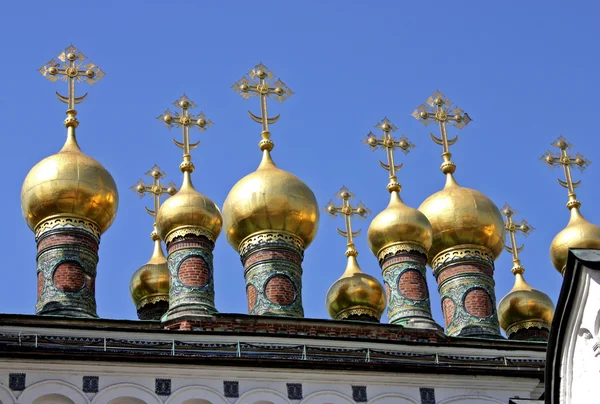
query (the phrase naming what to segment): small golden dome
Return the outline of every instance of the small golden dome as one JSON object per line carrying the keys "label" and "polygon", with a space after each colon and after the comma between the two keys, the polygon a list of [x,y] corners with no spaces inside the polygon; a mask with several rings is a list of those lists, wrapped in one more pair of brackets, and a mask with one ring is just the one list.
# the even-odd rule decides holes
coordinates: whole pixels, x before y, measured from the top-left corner
{"label": "small golden dome", "polygon": [[544,293],[531,287],[525,280],[521,274],[517,272],[514,286],[510,292],[501,300],[498,306],[498,316],[500,324],[507,334],[511,334],[519,330],[521,327],[526,328],[533,326],[544,327],[549,329],[554,315],[554,305],[551,299]]}
{"label": "small golden dome", "polygon": [[22,213],[29,227],[34,230],[39,223],[50,217],[57,216],[81,217],[98,225],[102,234],[108,229],[115,219],[118,206],[118,191],[114,180],[111,175],[99,162],[83,153],[77,144],[73,128],[69,128],[69,134],[63,147],[59,152],[40,161],[32,168],[26,177],[22,187],[21,196]]}
{"label": "small golden dome", "polygon": [[174,231],[183,228],[199,228],[205,230],[209,239],[215,242],[221,232],[222,224],[222,219],[220,211],[216,204],[211,200],[194,189],[189,172],[185,171],[182,185],[179,191],[164,202],[159,209],[156,221],[158,234],[162,240],[168,240],[169,235]]}
{"label": "small golden dome", "polygon": [[133,275],[130,284],[130,292],[132,299],[138,310],[147,304],[155,303],[159,301],[169,301],[170,275],[166,258],[163,252],[160,240],[154,232],[154,251],[150,260],[136,271]]}
{"label": "small golden dome", "polygon": [[349,255],[346,269],[342,276],[331,286],[327,293],[326,300],[326,306],[329,313],[333,319],[340,320],[353,316],[359,316],[363,315],[372,317],[379,320],[385,308],[385,294],[383,288],[378,280],[372,276],[363,272],[358,265],[355,255]]}
{"label": "small golden dome", "polygon": [[567,260],[569,248],[591,248],[600,249],[600,227],[591,223],[584,218],[577,206],[571,208],[570,220],[566,227],[557,234],[551,243],[550,252],[551,260],[555,268],[562,274],[564,274],[564,269]]}
{"label": "small golden dome", "polygon": [[421,246],[427,250],[431,247],[432,241],[432,228],[426,216],[418,210],[404,204],[398,192],[393,191],[390,196],[390,201],[387,207],[374,218],[369,227],[367,236],[370,249],[377,257],[381,250],[389,245],[399,242],[413,243]]}
{"label": "small golden dome", "polygon": [[460,245],[473,245],[487,248],[495,257],[499,256],[503,249],[504,243],[504,222],[498,207],[488,198],[479,191],[459,186],[455,181],[451,173],[448,173],[445,188],[429,197],[418,207],[430,221],[433,231],[433,242],[428,254],[430,262],[442,251]]}
{"label": "small golden dome", "polygon": [[268,150],[263,150],[263,158],[257,170],[246,176],[236,183],[229,193],[223,205],[224,225],[228,242],[237,250],[241,242],[247,237],[257,232],[267,230],[288,232],[297,236],[304,241],[305,248],[309,245],[316,235],[319,219],[319,211],[315,195],[307,185],[294,175],[277,167],[272,160]]}

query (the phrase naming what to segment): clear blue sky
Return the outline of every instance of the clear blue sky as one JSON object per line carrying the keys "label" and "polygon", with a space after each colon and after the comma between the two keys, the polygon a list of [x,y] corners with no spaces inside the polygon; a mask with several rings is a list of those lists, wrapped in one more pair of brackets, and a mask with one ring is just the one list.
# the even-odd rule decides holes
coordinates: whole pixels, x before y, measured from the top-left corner
{"label": "clear blue sky", "polygon": [[[91,88],[81,84],[78,96],[89,90],[88,100],[79,106],[78,139],[83,150],[109,168],[120,190],[120,204],[116,222],[102,238],[96,290],[100,317],[137,319],[128,289],[131,274],[151,256],[151,219],[143,210],[152,200],[139,198],[129,189],[154,163],[159,165],[179,184],[180,151],[169,140],[173,135],[155,118],[185,91],[216,124],[206,132],[192,134],[201,144],[193,156],[197,169],[193,175],[196,188],[221,206],[230,188],[259,164],[259,126],[248,118],[246,111],[259,112],[258,100],[245,101],[229,87],[261,60],[297,93],[284,104],[270,103],[272,114],[281,113],[281,121],[272,127],[275,163],[298,176],[314,190],[321,207],[345,184],[376,214],[388,204],[387,177],[376,160],[384,154],[371,152],[360,140],[386,115],[417,147],[407,156],[397,156],[405,164],[399,175],[405,202],[415,207],[445,184],[439,169],[441,149],[429,139],[428,130],[409,115],[438,88],[474,119],[452,149],[459,184],[485,192],[499,207],[508,202],[537,229],[527,240],[522,257],[529,283],[557,299],[562,278],[551,265],[548,251],[552,237],[568,223],[567,192],[556,183],[562,172],[548,168],[538,159],[561,133],[590,160],[600,163],[599,141],[593,116],[599,87],[597,38],[598,3],[517,1],[501,2],[299,1],[269,2],[147,1],[108,1],[71,4],[7,2],[0,17],[0,47],[4,62],[0,64],[0,103],[3,113],[1,158],[3,170],[3,230],[0,235],[4,249],[0,287],[0,312],[33,314],[36,297],[35,238],[20,214],[20,188],[29,169],[41,159],[58,151],[64,142],[64,105],[55,98],[54,91],[66,92],[65,85],[48,83],[36,70],[72,43],[105,71],[107,77]],[[326,291],[345,269],[345,242],[334,229],[342,224],[323,214],[317,237],[306,253],[303,297],[306,317],[328,318],[324,305]],[[247,312],[242,265],[222,234],[215,249],[216,306],[220,312]],[[585,173],[574,176],[584,181],[578,191],[584,215],[599,224],[600,165],[592,164]],[[369,219],[354,225],[365,230],[356,240],[363,270],[381,279],[379,268],[365,241]],[[512,287],[511,258],[504,252],[495,265],[498,301]],[[436,284],[429,274],[429,285],[435,318],[442,323]]]}

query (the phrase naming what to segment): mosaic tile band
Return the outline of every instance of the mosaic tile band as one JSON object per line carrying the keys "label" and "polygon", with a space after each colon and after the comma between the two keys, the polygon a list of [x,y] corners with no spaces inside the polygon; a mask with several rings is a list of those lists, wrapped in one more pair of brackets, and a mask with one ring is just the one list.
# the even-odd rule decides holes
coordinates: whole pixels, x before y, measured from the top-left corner
{"label": "mosaic tile band", "polygon": [[36,314],[45,315],[97,318],[95,295],[95,281],[98,258],[99,239],[94,232],[84,227],[74,227],[69,225],[64,227],[58,225],[41,233],[36,239],[38,253],[36,258],[37,264],[38,293],[36,307]]}
{"label": "mosaic tile band", "polygon": [[214,302],[213,257],[214,243],[205,237],[197,235],[194,231],[171,240],[167,245],[168,255],[167,259],[171,280],[169,295],[169,310],[163,317],[163,321],[171,321],[184,316],[204,316],[213,314],[217,312]]}
{"label": "mosaic tile band", "polygon": [[440,253],[433,261],[434,265],[433,272],[438,284],[446,328],[446,334],[450,336],[465,336],[491,338],[502,338],[496,308],[496,299],[494,289],[495,283],[493,279],[494,263],[492,256],[486,252],[473,246],[466,246],[462,248],[457,248],[452,251]]}
{"label": "mosaic tile band", "polygon": [[262,233],[257,240],[250,240],[245,245],[241,259],[244,266],[244,273],[248,303],[249,314],[256,315],[267,315],[302,318],[304,315],[302,303],[302,272],[303,250],[297,242],[290,242],[287,237],[265,237]]}

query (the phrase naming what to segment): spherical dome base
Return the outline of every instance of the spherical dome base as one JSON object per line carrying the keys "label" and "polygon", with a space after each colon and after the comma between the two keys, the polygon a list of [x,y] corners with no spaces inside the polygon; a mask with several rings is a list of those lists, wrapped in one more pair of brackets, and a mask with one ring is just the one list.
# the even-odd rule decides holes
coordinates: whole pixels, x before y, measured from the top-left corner
{"label": "spherical dome base", "polygon": [[430,263],[441,251],[461,245],[473,245],[486,248],[497,258],[503,250],[504,244],[504,224],[502,216],[498,208],[492,201],[479,191],[459,186],[454,180],[451,174],[447,174],[447,181],[444,189],[428,197],[421,205],[419,209],[428,219],[431,224],[433,232],[433,241],[428,255]]}
{"label": "spherical dome base", "polygon": [[326,301],[326,305],[328,312],[333,319],[340,320],[355,316],[365,315],[375,318],[379,320],[385,308],[385,293],[379,281],[374,277],[363,272],[359,269],[355,256],[350,256],[348,259],[348,265],[344,273],[330,288],[327,293]]}
{"label": "spherical dome base", "polygon": [[256,171],[244,177],[230,190],[223,207],[224,226],[228,242],[237,250],[244,239],[253,234],[262,231],[280,231],[290,233],[299,237],[304,243],[305,248],[310,244],[316,235],[319,219],[319,209],[315,195],[309,187],[294,175],[275,166],[268,151],[265,149],[261,163]]}
{"label": "spherical dome base", "polygon": [[432,228],[426,216],[421,212],[404,204],[397,192],[392,192],[390,202],[387,207],[374,218],[369,227],[367,236],[370,249],[376,257],[382,249],[392,244],[400,242],[417,244],[427,250],[431,247],[432,241]]}
{"label": "spherical dome base", "polygon": [[168,243],[173,233],[180,229],[189,228],[202,231],[207,238],[214,242],[218,237],[221,231],[222,225],[222,219],[220,211],[217,205],[211,200],[194,189],[191,180],[189,172],[184,172],[184,180],[180,189],[176,194],[168,198],[161,206],[158,213],[156,221],[158,233],[162,240]]}
{"label": "spherical dome base", "polygon": [[29,227],[33,230],[42,222],[49,217],[63,216],[79,217],[84,218],[98,225],[102,233],[108,229],[116,217],[118,205],[118,191],[114,180],[109,172],[97,161],[81,152],[75,140],[74,135],[71,135],[60,152],[42,160],[33,167],[26,177],[22,187],[21,196],[22,213]]}
{"label": "spherical dome base", "polygon": [[507,334],[511,334],[524,327],[542,327],[549,328],[553,318],[554,312],[554,305],[551,299],[544,293],[538,290],[534,289],[523,279],[522,275],[518,274],[513,288],[500,302],[498,306],[498,316],[500,324]]}
{"label": "spherical dome base", "polygon": [[564,274],[564,270],[567,260],[569,248],[585,248],[600,249],[600,227],[589,222],[582,215],[577,207],[573,207],[568,225],[556,235],[551,244],[550,249],[550,254],[551,260],[555,268],[562,274]]}

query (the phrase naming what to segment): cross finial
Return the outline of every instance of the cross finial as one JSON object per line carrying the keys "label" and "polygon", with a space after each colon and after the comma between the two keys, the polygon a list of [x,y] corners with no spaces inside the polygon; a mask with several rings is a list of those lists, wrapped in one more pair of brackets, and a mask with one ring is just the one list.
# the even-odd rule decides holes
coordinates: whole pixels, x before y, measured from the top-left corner
{"label": "cross finial", "polygon": [[441,169],[444,174],[453,174],[457,166],[451,160],[450,146],[456,143],[458,136],[448,140],[446,124],[452,121],[454,126],[460,129],[464,128],[471,120],[468,114],[458,107],[454,107],[451,111],[452,102],[437,90],[434,94],[427,99],[426,104],[422,104],[413,111],[412,116],[418,120],[426,126],[432,122],[438,122],[440,129],[441,139],[430,133],[432,140],[437,144],[443,146],[443,151],[442,155],[443,161]]}
{"label": "cross finial", "polygon": [[[170,182],[165,188],[160,181],[168,175],[158,166],[154,165],[150,170],[145,173],[149,177],[153,179],[152,183],[146,183],[143,179],[137,180],[139,181],[130,188],[142,198],[147,194],[151,194],[153,197],[153,209],[151,210],[145,207],[147,213],[154,217],[154,226],[156,226],[156,220],[159,208],[160,208],[160,197],[166,194],[173,195],[177,192],[174,182]],[[152,234],[153,239],[158,236],[155,229]]]}
{"label": "cross finial", "polygon": [[573,165],[581,171],[584,171],[591,162],[578,153],[574,156],[571,156],[567,151],[573,147],[562,135],[550,145],[552,145],[560,150],[559,154],[555,155],[548,151],[541,158],[545,163],[554,168],[560,166],[564,167],[563,168],[566,181],[558,180],[559,184],[568,189],[568,199],[567,206],[569,209],[578,208],[582,205],[576,198],[575,189],[581,184],[581,180],[573,183],[571,168]]}
{"label": "cross finial", "polygon": [[232,88],[246,100],[253,96],[260,96],[261,116],[254,115],[252,112],[248,111],[250,118],[256,122],[262,124],[261,142],[259,142],[259,147],[261,151],[267,150],[271,151],[274,145],[270,138],[270,134],[268,125],[277,122],[280,116],[279,114],[272,118],[268,118],[267,107],[267,97],[273,97],[281,103],[294,94],[292,90],[278,78],[276,81],[272,82],[275,76],[265,65],[259,63],[245,76],[233,84]]}
{"label": "cross finial", "polygon": [[345,220],[346,229],[344,232],[338,228],[337,230],[340,235],[347,238],[347,247],[346,256],[357,256],[358,254],[354,247],[353,238],[359,234],[360,234],[360,230],[353,232],[352,230],[351,217],[356,215],[362,219],[366,218],[370,213],[369,209],[364,206],[360,201],[357,206],[350,205],[350,200],[354,198],[354,195],[346,187],[342,187],[335,197],[342,200],[342,206],[336,206],[333,201],[328,202],[324,209],[331,217],[335,217],[339,214],[343,215]]}
{"label": "cross finial", "polygon": [[175,126],[182,128],[183,138],[183,143],[173,139],[174,144],[183,150],[183,161],[180,165],[181,171],[190,173],[194,171],[194,166],[191,160],[191,156],[190,152],[199,145],[199,141],[195,143],[190,143],[189,134],[189,128],[196,128],[203,132],[214,123],[208,119],[204,113],[200,112],[198,115],[190,114],[189,110],[195,108],[197,105],[184,94],[178,99],[173,102],[174,106],[181,109],[181,113],[177,112],[173,112],[168,109],[156,118],[162,120],[169,130]]}
{"label": "cross finial", "polygon": [[519,257],[519,253],[523,251],[524,246],[517,247],[516,238],[516,233],[519,233],[527,237],[534,229],[527,221],[523,219],[519,222],[515,222],[514,217],[517,213],[506,203],[501,211],[505,217],[505,228],[510,240],[510,246],[505,244],[504,247],[508,252],[512,254],[513,262],[513,266],[512,271],[515,275],[524,273],[524,269],[521,265]]}
{"label": "cross finial", "polygon": [[400,192],[401,186],[398,182],[396,172],[401,168],[403,164],[395,165],[394,156],[394,148],[400,148],[406,155],[414,146],[404,135],[397,140],[390,134],[396,131],[397,127],[390,121],[386,118],[385,118],[374,127],[381,130],[384,132],[379,139],[371,131],[363,141],[366,144],[374,151],[381,148],[386,150],[387,158],[387,165],[380,160],[380,165],[389,172],[389,181],[387,188],[389,192]]}
{"label": "cross finial", "polygon": [[58,99],[68,105],[67,113],[68,117],[65,122],[65,126],[77,126],[76,112],[74,108],[76,104],[81,103],[87,97],[87,93],[80,97],[75,97],[75,82],[85,81],[90,85],[94,84],[102,78],[105,74],[99,67],[92,63],[83,64],[87,57],[72,45],[71,45],[58,55],[59,62],[53,59],[47,63],[38,70],[41,74],[52,82],[59,80],[68,82],[68,95],[64,96],[56,92]]}

